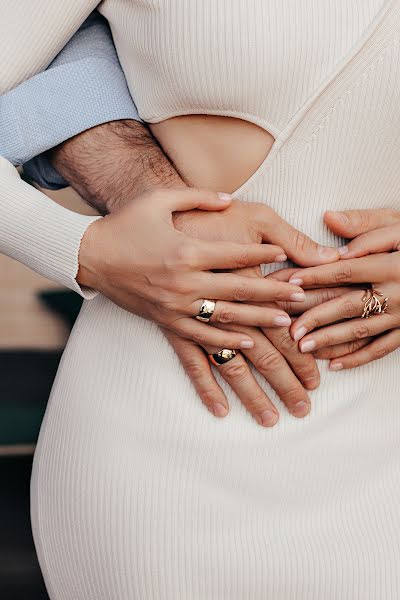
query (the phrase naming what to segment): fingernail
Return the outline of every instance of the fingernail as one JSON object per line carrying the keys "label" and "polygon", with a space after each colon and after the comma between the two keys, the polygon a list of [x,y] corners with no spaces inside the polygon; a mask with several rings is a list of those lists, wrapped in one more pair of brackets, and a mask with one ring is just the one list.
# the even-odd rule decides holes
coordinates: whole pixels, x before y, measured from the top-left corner
{"label": "fingernail", "polygon": [[240,343],[240,347],[244,349],[249,349],[254,347],[254,341],[252,340],[244,340]]}
{"label": "fingernail", "polygon": [[325,259],[333,258],[337,256],[337,249],[328,247],[320,246],[318,251],[321,258],[327,258]]}
{"label": "fingernail", "polygon": [[218,192],[218,196],[221,201],[226,202],[233,200],[233,196],[230,194],[222,192]]}
{"label": "fingernail", "polygon": [[300,302],[305,300],[306,298],[305,294],[301,292],[297,292],[299,293],[295,293],[290,296],[290,300],[296,302]]}
{"label": "fingernail", "polygon": [[339,246],[338,251],[340,255],[344,255],[348,253],[349,251],[348,247],[346,245],[341,247],[340,248]]}
{"label": "fingernail", "polygon": [[307,333],[307,329],[304,327],[300,327],[294,334],[294,338],[293,336],[294,341],[299,341]]}
{"label": "fingernail", "polygon": [[294,405],[291,409],[292,414],[297,417],[301,417],[306,416],[309,412],[310,408],[310,404],[308,402],[304,401],[299,401],[298,403]]}
{"label": "fingernail", "polygon": [[310,377],[312,378],[304,379],[303,383],[305,388],[308,390],[314,390],[318,388],[320,382],[319,377]]}
{"label": "fingernail", "polygon": [[228,409],[221,403],[217,402],[212,406],[213,414],[217,417],[223,417],[227,415],[228,413]]}
{"label": "fingernail", "polygon": [[285,262],[287,260],[287,256],[284,254],[280,255],[279,255],[275,257],[275,262]]}
{"label": "fingernail", "polygon": [[277,325],[278,326],[287,326],[287,327],[291,326],[291,320],[289,316],[278,316],[273,319],[273,324]]}
{"label": "fingernail", "polygon": [[277,414],[273,411],[269,409],[265,409],[259,416],[259,420],[260,419],[262,425],[267,426],[272,426],[276,424],[279,418]]}
{"label": "fingernail", "polygon": [[299,278],[293,278],[289,280],[289,284],[290,283],[294,285],[298,285],[301,286],[303,284],[303,280]]}
{"label": "fingernail", "polygon": [[300,348],[301,352],[307,352],[311,351],[315,349],[316,345],[315,341],[311,340],[308,340],[306,341],[300,345]]}
{"label": "fingernail", "polygon": [[341,364],[340,362],[338,363],[330,363],[329,366],[329,370],[333,371],[337,371],[342,370],[344,366],[342,362]]}

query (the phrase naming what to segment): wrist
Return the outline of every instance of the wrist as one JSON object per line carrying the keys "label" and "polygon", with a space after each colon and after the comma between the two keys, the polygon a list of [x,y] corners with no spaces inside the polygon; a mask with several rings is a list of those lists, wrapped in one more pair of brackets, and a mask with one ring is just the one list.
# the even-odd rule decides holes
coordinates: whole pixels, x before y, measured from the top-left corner
{"label": "wrist", "polygon": [[85,131],[52,150],[50,160],[59,173],[69,182],[86,201],[103,215],[117,211],[143,192],[158,188],[179,187],[185,185],[178,173],[149,131],[143,124],[129,120],[106,123]]}
{"label": "wrist", "polygon": [[120,192],[116,193],[109,193],[102,201],[106,209],[106,213],[115,213],[125,205],[133,201],[138,196],[146,192],[156,192],[157,190],[169,188],[178,188],[187,187],[177,172],[171,166],[171,170],[167,169],[160,169],[157,174],[152,166],[146,165],[139,174],[133,174],[129,186],[129,190],[122,196]]}
{"label": "wrist", "polygon": [[99,251],[98,241],[99,237],[99,228],[103,219],[100,218],[89,225],[86,230],[82,238],[79,250],[78,263],[78,272],[76,276],[76,280],[79,285],[97,290],[98,290],[98,283],[99,279],[98,275]]}

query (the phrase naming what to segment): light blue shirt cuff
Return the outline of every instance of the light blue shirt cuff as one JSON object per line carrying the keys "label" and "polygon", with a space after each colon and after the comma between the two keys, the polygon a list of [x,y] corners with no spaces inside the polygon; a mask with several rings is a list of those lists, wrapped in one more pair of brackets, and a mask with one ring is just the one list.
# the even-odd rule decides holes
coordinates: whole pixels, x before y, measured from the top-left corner
{"label": "light blue shirt cuff", "polygon": [[106,122],[124,119],[141,120],[129,92],[124,75],[118,60],[108,25],[104,19],[95,12],[87,20],[45,72],[37,74],[0,98],[0,154],[15,165],[23,164],[26,174],[44,187],[56,189],[68,185],[52,166],[43,153],[81,132]]}

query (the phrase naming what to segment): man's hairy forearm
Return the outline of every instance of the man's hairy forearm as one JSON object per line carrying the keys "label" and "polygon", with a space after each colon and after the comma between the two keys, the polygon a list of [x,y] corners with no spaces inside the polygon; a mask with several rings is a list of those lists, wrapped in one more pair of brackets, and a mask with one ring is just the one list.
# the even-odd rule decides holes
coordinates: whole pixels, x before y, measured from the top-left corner
{"label": "man's hairy forearm", "polygon": [[50,159],[57,170],[84,199],[102,214],[113,212],[139,194],[147,190],[159,187],[179,187],[185,185],[179,175],[150,132],[143,124],[133,120],[122,120],[103,124],[86,131],[61,144],[50,152]]}

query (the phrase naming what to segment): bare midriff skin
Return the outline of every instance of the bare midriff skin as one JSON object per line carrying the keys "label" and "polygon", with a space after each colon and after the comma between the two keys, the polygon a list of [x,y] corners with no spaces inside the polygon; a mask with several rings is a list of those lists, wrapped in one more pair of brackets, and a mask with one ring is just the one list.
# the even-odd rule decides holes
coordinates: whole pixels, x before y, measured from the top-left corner
{"label": "bare midriff skin", "polygon": [[158,123],[150,124],[151,131],[184,180],[192,186],[208,188],[215,191],[234,192],[257,170],[268,154],[274,142],[273,136],[257,125],[237,118],[207,115],[189,115],[175,117]]}

